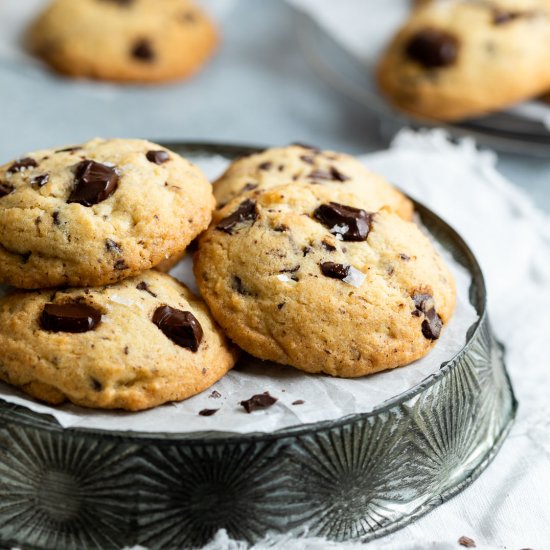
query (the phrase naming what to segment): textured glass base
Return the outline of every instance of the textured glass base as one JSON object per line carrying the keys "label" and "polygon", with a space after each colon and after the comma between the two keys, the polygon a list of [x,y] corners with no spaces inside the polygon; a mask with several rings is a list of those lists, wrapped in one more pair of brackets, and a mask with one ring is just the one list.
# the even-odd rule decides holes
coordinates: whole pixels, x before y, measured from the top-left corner
{"label": "textured glass base", "polygon": [[[504,352],[493,338],[485,309],[485,288],[480,268],[466,245],[454,231],[426,208],[416,205],[425,225],[472,275],[471,300],[481,318],[471,329],[466,346],[434,376],[370,413],[285,430],[272,434],[148,434],[61,428],[53,418],[0,401],[0,545],[55,550],[68,548],[110,550],[138,544],[153,549],[178,549],[203,545],[222,527],[234,538],[254,541],[271,531],[324,536],[336,540],[369,540],[398,529],[443,502],[473,481],[492,459],[510,427],[517,407],[504,365]],[[194,154],[220,154],[231,157],[250,152],[247,148],[207,145],[171,145],[191,159]]]}

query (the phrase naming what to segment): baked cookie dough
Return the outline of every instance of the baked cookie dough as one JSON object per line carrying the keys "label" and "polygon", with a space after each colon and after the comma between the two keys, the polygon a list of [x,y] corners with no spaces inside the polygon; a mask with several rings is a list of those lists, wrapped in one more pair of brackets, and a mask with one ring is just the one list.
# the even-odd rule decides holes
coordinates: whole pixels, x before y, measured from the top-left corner
{"label": "baked cookie dough", "polygon": [[219,205],[224,205],[239,194],[255,189],[260,190],[267,189],[281,184],[296,183],[317,184],[354,193],[363,200],[364,207],[375,211],[384,206],[388,206],[405,219],[412,219],[413,205],[405,196],[382,178],[371,172],[352,156],[330,151],[321,151],[311,146],[295,144],[287,147],[273,148],[239,159],[232,163],[222,177],[214,183],[214,194]]}
{"label": "baked cookie dough", "polygon": [[136,411],[153,407],[169,401],[180,401],[203,391],[223,376],[235,364],[236,354],[212,319],[205,305],[184,286],[170,277],[151,270],[140,275],[111,286],[88,289],[45,290],[37,292],[16,291],[0,300],[0,379],[21,389],[35,398],[53,404],[59,404],[67,400],[86,407]]}
{"label": "baked cookie dough", "polygon": [[322,372],[339,377],[357,377],[405,365],[427,354],[454,312],[456,293],[453,277],[427,238],[416,226],[386,209],[367,213],[356,196],[318,185],[295,186],[291,184],[239,196],[214,215],[213,224],[200,239],[194,270],[200,290],[214,317],[232,340],[249,353],[259,358],[293,366],[311,373]]}
{"label": "baked cookie dough", "polygon": [[155,266],[169,257],[181,255],[189,243],[208,226],[215,203],[210,183],[198,168],[176,154],[150,142],[139,140],[105,140],[97,139],[79,146],[36,152],[0,167],[0,283],[23,288],[41,288],[65,285],[72,286],[96,286],[115,282]]}
{"label": "baked cookie dough", "polygon": [[34,23],[28,33],[28,43],[30,50],[43,59],[57,71],[72,76],[123,82],[154,83],[187,77],[198,70],[214,52],[218,41],[216,28],[208,16],[189,0],[54,0]]}
{"label": "baked cookie dough", "polygon": [[377,72],[380,89],[394,106],[418,118],[452,121],[481,116],[543,93],[550,88],[550,66],[547,62],[547,55],[550,45],[550,3],[546,0],[442,0],[429,3],[413,11],[410,18],[392,41],[380,61]]}

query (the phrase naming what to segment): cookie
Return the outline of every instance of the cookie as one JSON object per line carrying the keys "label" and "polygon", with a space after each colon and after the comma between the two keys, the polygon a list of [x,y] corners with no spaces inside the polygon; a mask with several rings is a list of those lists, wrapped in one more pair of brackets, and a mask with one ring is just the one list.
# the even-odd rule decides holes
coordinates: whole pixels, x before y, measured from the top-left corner
{"label": "cookie", "polygon": [[550,5],[547,0],[499,0],[489,1],[467,0],[441,0],[416,9],[384,53],[377,70],[379,86],[386,98],[397,108],[419,118],[452,121],[481,116],[543,93],[550,88],[550,66],[547,62],[547,53],[550,40]]}
{"label": "cookie", "polygon": [[219,205],[225,204],[238,195],[252,189],[267,189],[277,185],[291,183],[313,183],[354,193],[364,200],[364,208],[378,210],[383,206],[388,206],[405,219],[411,219],[413,212],[413,205],[405,196],[379,176],[369,171],[357,160],[351,156],[330,151],[322,151],[309,146],[296,144],[287,147],[273,148],[238,160],[232,163],[223,176],[214,183],[214,194]]}
{"label": "cookie", "polygon": [[96,286],[115,282],[155,266],[168,257],[180,255],[194,238],[208,226],[215,203],[210,184],[200,170],[176,154],[150,142],[139,140],[103,140],[97,139],[80,146],[36,152],[0,167],[0,283],[23,288],[42,288],[56,286]]}
{"label": "cookie", "polygon": [[71,76],[122,82],[155,83],[187,77],[197,71],[213,53],[218,41],[215,25],[205,13],[189,0],[177,0],[54,0],[33,24],[28,33],[28,47],[58,72]]}
{"label": "cookie", "polygon": [[408,222],[386,209],[374,213],[363,210],[357,196],[317,185],[296,186],[289,184],[238,197],[214,215],[213,224],[200,239],[194,265],[198,286],[214,317],[232,340],[249,353],[259,358],[293,366],[311,373],[322,372],[339,377],[357,377],[405,365],[426,355],[435,343],[453,311],[456,295],[453,277],[429,241],[414,223]]}
{"label": "cookie", "polygon": [[236,354],[212,319],[205,305],[184,286],[171,277],[153,271],[149,271],[111,286],[86,289],[43,290],[35,292],[17,291],[0,300],[0,379],[18,387],[35,398],[53,404],[59,404],[67,400],[86,407],[137,411],[153,407],[169,401],[180,401],[203,391],[223,376],[235,364]]}

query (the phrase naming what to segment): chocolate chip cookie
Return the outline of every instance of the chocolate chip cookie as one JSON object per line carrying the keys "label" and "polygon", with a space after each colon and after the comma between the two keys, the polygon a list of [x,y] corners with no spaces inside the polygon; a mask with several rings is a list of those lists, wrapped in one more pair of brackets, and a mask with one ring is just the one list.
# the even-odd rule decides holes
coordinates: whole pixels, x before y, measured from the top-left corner
{"label": "chocolate chip cookie", "polygon": [[216,28],[209,17],[191,1],[185,0],[54,0],[39,17],[28,33],[29,48],[59,72],[72,76],[124,82],[161,82],[186,77],[198,70],[214,52],[218,41]]}
{"label": "chocolate chip cookie", "polygon": [[86,407],[112,409],[117,408],[135,411],[150,408],[169,401],[180,401],[203,391],[223,376],[235,364],[236,354],[212,319],[205,305],[184,286],[170,277],[151,270],[140,275],[111,286],[86,289],[43,290],[36,292],[16,291],[0,300],[0,379],[19,387],[33,397],[52,404],[59,404],[67,400]]}
{"label": "chocolate chip cookie", "polygon": [[41,288],[57,286],[96,286],[115,282],[155,266],[167,258],[180,255],[194,238],[208,226],[215,203],[210,184],[200,170],[176,154],[150,142],[139,140],[105,140],[97,139],[82,145],[32,153],[0,167],[0,283],[23,288]]}
{"label": "chocolate chip cookie", "polygon": [[428,239],[415,224],[406,221],[386,208],[376,212],[363,210],[362,202],[356,195],[313,184],[297,186],[290,184],[241,195],[214,214],[213,224],[200,240],[194,268],[199,288],[213,315],[233,341],[253,356],[290,365],[308,372],[323,372],[334,376],[356,377],[405,365],[427,354],[439,337],[454,309],[456,293],[452,275]]}
{"label": "chocolate chip cookie", "polygon": [[323,151],[310,146],[297,144],[286,147],[268,149],[263,152],[240,159],[232,163],[223,176],[214,183],[214,194],[219,205],[223,205],[238,195],[254,189],[263,190],[280,184],[295,183],[317,184],[354,193],[362,199],[366,208],[377,210],[384,206],[388,206],[405,219],[412,219],[413,205],[405,196],[382,178],[366,169],[360,162],[351,156],[330,151]]}
{"label": "chocolate chip cookie", "polygon": [[550,65],[547,61],[550,38],[550,3],[546,0],[442,0],[429,3],[413,11],[410,18],[392,41],[382,58],[377,71],[380,89],[394,106],[419,118],[453,121],[480,116],[541,94],[550,89]]}

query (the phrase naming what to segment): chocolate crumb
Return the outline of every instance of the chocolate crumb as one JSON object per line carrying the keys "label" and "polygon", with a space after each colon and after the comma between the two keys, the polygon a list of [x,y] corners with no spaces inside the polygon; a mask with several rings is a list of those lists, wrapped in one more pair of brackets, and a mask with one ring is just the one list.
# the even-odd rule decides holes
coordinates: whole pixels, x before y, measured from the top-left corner
{"label": "chocolate crumb", "polygon": [[303,400],[297,400],[293,402],[292,405],[301,405],[305,403],[305,401]]}
{"label": "chocolate crumb", "polygon": [[157,296],[158,295],[151,291],[149,285],[144,281],[142,281],[135,287],[139,290],[144,291],[150,294],[151,296],[156,298]]}
{"label": "chocolate crumb", "polygon": [[284,302],[277,304],[278,311],[279,310],[280,310],[285,306],[285,302]]}
{"label": "chocolate crumb", "polygon": [[123,251],[122,250],[118,244],[114,241],[110,239],[106,239],[105,243],[105,247],[107,251],[112,252],[120,253]]}
{"label": "chocolate crumb", "polygon": [[410,256],[406,255],[408,254],[401,253],[400,255],[399,253],[399,258],[404,261],[408,261],[410,260]]}
{"label": "chocolate crumb", "polygon": [[128,266],[124,260],[120,259],[115,262],[114,267],[117,270],[123,270],[128,269]]}
{"label": "chocolate crumb", "polygon": [[461,536],[458,540],[458,544],[459,544],[464,547],[471,548],[475,548],[476,544],[474,540],[470,538],[465,536]]}
{"label": "chocolate crumb", "polygon": [[215,414],[215,413],[219,411],[219,409],[204,409],[197,413],[201,416],[211,416]]}
{"label": "chocolate crumb", "polygon": [[92,377],[90,380],[94,391],[98,392],[102,391],[103,387],[101,383],[96,379]]}
{"label": "chocolate crumb", "polygon": [[304,257],[308,255],[311,252],[312,248],[308,246],[302,248],[303,256]]}
{"label": "chocolate crumb", "polygon": [[125,346],[124,350],[124,354],[127,355],[129,355],[129,347],[127,346]]}
{"label": "chocolate crumb", "polygon": [[248,414],[256,410],[268,408],[277,402],[277,398],[272,397],[267,391],[262,394],[258,394],[253,396],[247,400],[241,401],[241,404]]}
{"label": "chocolate crumb", "polygon": [[301,155],[300,158],[302,161],[308,164],[313,165],[315,160],[313,156],[309,155]]}
{"label": "chocolate crumb", "polygon": [[215,390],[213,391],[212,391],[209,397],[210,398],[217,399],[221,397],[222,396],[221,393],[216,390]]}

